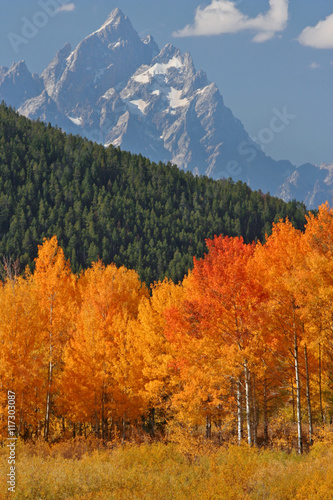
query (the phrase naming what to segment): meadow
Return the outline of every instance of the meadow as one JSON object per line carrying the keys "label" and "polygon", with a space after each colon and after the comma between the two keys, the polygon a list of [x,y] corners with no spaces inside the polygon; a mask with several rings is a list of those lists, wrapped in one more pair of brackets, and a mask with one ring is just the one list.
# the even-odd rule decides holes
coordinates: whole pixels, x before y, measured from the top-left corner
{"label": "meadow", "polygon": [[63,500],[67,499],[86,500],[137,499],[179,500],[184,499],[296,499],[301,500],[333,498],[333,440],[330,432],[331,439],[316,442],[310,453],[299,455],[294,451],[290,453],[272,449],[261,450],[242,445],[230,445],[217,447],[205,439],[190,442],[170,441],[137,444],[129,443],[125,445],[110,443],[105,446],[98,440],[80,438],[52,445],[42,442],[25,444],[19,441],[17,447],[17,477],[15,493],[6,492],[6,476],[8,469],[6,448],[0,449],[1,499],[25,500]]}

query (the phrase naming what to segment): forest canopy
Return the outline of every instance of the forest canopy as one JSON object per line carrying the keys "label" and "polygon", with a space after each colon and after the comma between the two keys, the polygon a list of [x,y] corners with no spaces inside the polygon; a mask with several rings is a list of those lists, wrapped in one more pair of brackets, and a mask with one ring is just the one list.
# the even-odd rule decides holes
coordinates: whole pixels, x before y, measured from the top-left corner
{"label": "forest canopy", "polygon": [[288,216],[295,227],[301,229],[305,222],[306,207],[301,203],[294,201],[288,203],[259,191],[253,191],[244,183],[225,179],[216,181],[206,177],[197,177],[170,164],[155,164],[140,155],[134,155],[111,146],[107,148],[77,136],[67,135],[59,129],[38,121],[30,121],[2,103],[0,107],[0,257],[19,259],[22,271],[27,264],[33,269],[38,244],[56,234],[65,255],[71,261],[72,271],[77,272],[88,267],[100,258],[106,264],[114,263],[137,271],[141,279],[148,284],[167,277],[178,283],[193,265],[193,257],[202,258],[205,251],[205,238],[212,238],[216,235],[242,236],[247,244],[256,240],[264,241],[265,234],[271,234],[272,223]]}

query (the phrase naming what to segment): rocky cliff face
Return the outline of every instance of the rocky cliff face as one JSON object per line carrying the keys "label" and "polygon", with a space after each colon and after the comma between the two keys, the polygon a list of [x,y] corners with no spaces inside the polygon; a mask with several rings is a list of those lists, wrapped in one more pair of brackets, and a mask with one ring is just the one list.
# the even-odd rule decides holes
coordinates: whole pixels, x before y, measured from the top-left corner
{"label": "rocky cliff face", "polygon": [[[306,200],[311,206],[326,197],[324,179],[320,189],[313,186],[315,179],[322,179],[323,171],[313,166],[296,169],[289,161],[276,161],[265,155],[258,145],[251,140],[241,123],[224,104],[223,99],[216,85],[208,81],[205,72],[196,71],[190,53],[183,54],[169,43],[160,51],[152,37],[140,39],[129,20],[119,9],[115,9],[100,28],[80,42],[74,51],[68,43],[59,51],[40,77],[30,74],[24,62],[15,64],[10,68],[0,68],[0,98],[17,108],[20,113],[32,119],[38,118],[63,128],[66,132],[77,133],[107,145],[111,144],[147,156],[154,161],[169,161],[198,174],[205,174],[215,178],[230,177],[247,182],[252,188],[277,194],[287,200],[293,198]],[[317,189],[316,195],[311,194],[313,189]],[[303,181],[303,172],[307,179]]]}
{"label": "rocky cliff face", "polygon": [[17,108],[24,102],[29,99],[39,95],[43,88],[43,83],[41,79],[38,75],[30,73],[24,61],[13,63],[9,69],[5,67],[0,67],[0,101],[4,100],[12,106]]}
{"label": "rocky cliff face", "polygon": [[333,201],[333,165],[322,165],[318,167],[311,164],[304,164],[293,171],[290,176],[288,176],[284,182],[277,190],[276,195],[287,201],[291,199],[303,200],[307,207],[312,208],[316,208],[327,200],[331,205]]}

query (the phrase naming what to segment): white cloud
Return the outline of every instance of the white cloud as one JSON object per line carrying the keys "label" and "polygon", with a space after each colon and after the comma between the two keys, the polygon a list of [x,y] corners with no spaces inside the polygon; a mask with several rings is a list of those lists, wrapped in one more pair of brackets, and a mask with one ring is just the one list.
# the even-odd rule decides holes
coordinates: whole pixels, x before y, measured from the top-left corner
{"label": "white cloud", "polygon": [[312,70],[320,69],[321,68],[320,64],[319,64],[316,62],[312,62],[309,67]]}
{"label": "white cloud", "polygon": [[319,49],[333,49],[333,13],[332,15],[327,16],[325,20],[321,20],[316,26],[312,27],[306,27],[298,37],[298,41],[303,45]]}
{"label": "white cloud", "polygon": [[71,3],[60,5],[62,6],[57,9],[57,12],[72,12],[76,7],[75,3]]}
{"label": "white cloud", "polygon": [[237,33],[241,31],[248,30],[256,32],[253,42],[264,42],[272,38],[278,32],[283,31],[286,27],[288,19],[288,6],[289,0],[269,0],[270,9],[265,13],[252,18],[242,13],[236,6],[236,2],[228,0],[212,0],[209,6],[202,8],[198,7],[196,11],[193,25],[188,25],[172,35],[179,37],[207,35],[218,35],[226,33]]}

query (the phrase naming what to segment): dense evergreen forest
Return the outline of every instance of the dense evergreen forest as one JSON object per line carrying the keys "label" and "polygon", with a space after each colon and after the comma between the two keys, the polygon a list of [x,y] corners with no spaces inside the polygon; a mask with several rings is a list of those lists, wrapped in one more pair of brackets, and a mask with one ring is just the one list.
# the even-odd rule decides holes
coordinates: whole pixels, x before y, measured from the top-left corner
{"label": "dense evergreen forest", "polygon": [[245,242],[264,239],[266,233],[271,234],[272,223],[288,216],[296,228],[304,228],[306,208],[304,204],[294,201],[286,203],[279,199],[250,189],[245,183],[228,180],[215,181],[206,177],[195,177],[192,173],[181,171],[174,165],[155,164],[140,155],[133,155],[111,146],[107,148],[77,136],[67,135],[59,129],[26,119],[2,103],[0,107],[0,257],[19,258],[21,269],[28,265],[33,267],[38,245],[42,243],[44,237],[56,235],[75,273],[101,258],[106,265],[112,262],[136,270],[146,283],[167,277],[178,283],[193,265],[193,256],[202,257],[205,251],[205,239],[215,235],[243,236]]}

